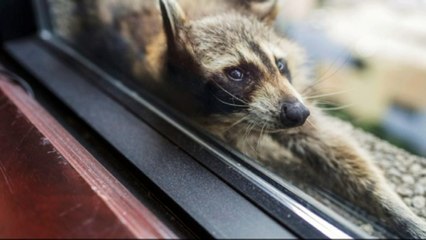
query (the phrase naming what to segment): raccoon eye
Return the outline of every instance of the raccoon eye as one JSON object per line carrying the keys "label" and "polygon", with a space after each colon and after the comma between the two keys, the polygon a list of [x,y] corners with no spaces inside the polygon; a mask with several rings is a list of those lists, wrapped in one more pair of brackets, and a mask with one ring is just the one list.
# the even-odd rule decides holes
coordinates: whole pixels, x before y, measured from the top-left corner
{"label": "raccoon eye", "polygon": [[232,68],[228,70],[227,69],[227,74],[230,79],[234,81],[242,81],[244,77],[244,74],[240,69],[236,68]]}
{"label": "raccoon eye", "polygon": [[291,76],[289,71],[287,62],[282,59],[278,59],[276,65],[277,63],[277,68],[278,68],[281,74],[285,75],[288,79],[289,80],[291,81]]}
{"label": "raccoon eye", "polygon": [[288,71],[287,63],[284,60],[280,59],[276,61],[278,62],[276,63],[278,68],[280,72],[284,74],[287,70]]}

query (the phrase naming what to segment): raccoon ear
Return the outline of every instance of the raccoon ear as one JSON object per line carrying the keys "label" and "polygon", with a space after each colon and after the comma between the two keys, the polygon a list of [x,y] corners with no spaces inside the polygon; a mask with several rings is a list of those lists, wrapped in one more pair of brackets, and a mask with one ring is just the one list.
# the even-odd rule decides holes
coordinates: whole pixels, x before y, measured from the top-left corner
{"label": "raccoon ear", "polygon": [[186,17],[182,9],[176,0],[159,0],[163,23],[164,30],[167,38],[167,43],[169,48],[175,48],[176,39],[178,38],[178,34],[179,28],[183,26],[186,22]]}
{"label": "raccoon ear", "polygon": [[258,17],[261,20],[267,23],[268,24],[272,25],[276,18],[278,14],[279,8],[278,0],[243,0],[248,8],[248,10]]}

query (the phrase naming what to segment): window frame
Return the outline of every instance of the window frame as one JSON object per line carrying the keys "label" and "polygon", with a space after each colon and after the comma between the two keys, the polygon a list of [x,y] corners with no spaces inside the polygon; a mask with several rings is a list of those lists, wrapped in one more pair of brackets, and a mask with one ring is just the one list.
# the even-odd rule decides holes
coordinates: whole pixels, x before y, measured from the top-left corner
{"label": "window frame", "polygon": [[[181,208],[204,228],[213,237],[221,237],[244,236],[250,232],[235,222],[229,223],[229,229],[218,229],[208,219],[199,217],[216,210],[201,207],[193,208],[194,200],[186,202],[181,199],[176,199],[182,189],[171,190],[166,186],[172,182],[163,179],[172,177],[173,171],[178,171],[182,174],[193,174],[194,171],[209,174],[216,180],[194,178],[194,183],[186,187],[200,191],[228,188],[234,191],[226,196],[212,194],[212,199],[218,203],[225,201],[233,201],[236,206],[240,203],[239,217],[253,218],[252,214],[258,214],[277,229],[265,229],[265,233],[282,234],[287,231],[287,237],[316,238],[364,238],[369,237],[365,233],[312,198],[295,187],[280,179],[247,158],[212,138],[207,137],[178,114],[157,102],[147,93],[136,93],[102,70],[68,46],[53,34],[47,7],[47,0],[33,0],[38,26],[38,32],[22,40],[12,40],[5,44],[5,50],[34,75],[37,79],[70,108],[93,129],[132,163],[155,184],[179,204]],[[187,164],[192,161],[190,169],[176,169],[152,172],[148,167],[141,165],[137,158],[137,145],[143,138],[130,142],[126,137],[112,134],[120,132],[111,128],[126,128],[129,133],[131,124],[136,124],[160,134],[183,152],[184,159],[174,159]],[[114,126],[110,125],[111,122],[101,120],[102,116],[111,115],[121,116],[130,125]],[[46,68],[36,67],[37,58],[28,56],[32,53],[36,53],[43,58]],[[79,104],[84,96],[94,109],[98,109],[95,113],[87,111],[87,106]],[[72,89],[66,81],[71,79],[80,87]],[[110,108],[105,108],[100,99],[107,101],[111,104]],[[56,72],[48,68],[59,67]],[[177,177],[174,181],[180,181]],[[203,188],[196,186],[201,184]],[[279,223],[276,227],[273,223]],[[233,230],[235,235],[230,234]]]}

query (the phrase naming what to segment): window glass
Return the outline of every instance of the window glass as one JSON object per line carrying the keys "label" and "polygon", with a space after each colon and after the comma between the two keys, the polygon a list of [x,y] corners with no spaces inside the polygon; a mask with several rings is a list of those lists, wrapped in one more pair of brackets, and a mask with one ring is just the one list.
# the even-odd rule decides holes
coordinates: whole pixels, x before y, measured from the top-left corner
{"label": "window glass", "polygon": [[426,132],[426,27],[426,3],[422,1],[289,0],[281,1],[220,0],[216,1],[200,0],[160,1],[136,0],[48,0],[54,34],[101,68],[133,89],[150,92],[212,135],[246,155],[284,180],[292,183],[374,236],[387,236],[394,234],[406,237],[426,237]]}

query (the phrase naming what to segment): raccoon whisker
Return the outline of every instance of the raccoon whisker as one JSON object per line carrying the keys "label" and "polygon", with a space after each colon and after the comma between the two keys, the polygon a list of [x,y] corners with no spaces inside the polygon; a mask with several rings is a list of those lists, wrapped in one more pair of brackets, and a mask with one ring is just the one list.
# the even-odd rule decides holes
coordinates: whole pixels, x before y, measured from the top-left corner
{"label": "raccoon whisker", "polygon": [[225,130],[225,132],[229,131],[231,129],[241,123],[249,117],[249,114],[246,114],[245,116],[233,123],[230,127]]}
{"label": "raccoon whisker", "polygon": [[321,100],[315,99],[311,102],[317,106],[326,105],[336,105],[337,103],[333,101]]}
{"label": "raccoon whisker", "polygon": [[265,132],[266,133],[270,134],[273,133],[278,133],[283,132],[287,129],[266,129]]}
{"label": "raccoon whisker", "polygon": [[218,83],[214,82],[216,86],[217,86],[223,91],[228,94],[232,97],[242,102],[243,103],[248,105],[249,104],[248,102],[241,99],[237,97],[231,93],[221,86]]}
{"label": "raccoon whisker", "polygon": [[337,61],[338,63],[339,58],[335,58],[337,59],[331,64],[329,68],[326,72],[319,80],[320,81],[325,78],[325,79],[329,79],[339,71],[340,71],[343,66],[349,61],[352,56],[348,55],[344,58],[344,59],[331,74],[328,74],[328,73],[333,67],[333,65],[336,65]]}
{"label": "raccoon whisker", "polygon": [[215,97],[216,99],[222,103],[227,105],[230,106],[245,108],[247,108],[250,106],[246,105],[240,105],[227,102],[226,102],[222,100],[216,96]]}
{"label": "raccoon whisker", "polygon": [[318,80],[314,83],[311,85],[307,87],[303,90],[302,90],[301,94],[303,95],[307,93],[309,93],[309,91],[314,91],[316,87],[328,80],[329,79],[322,79],[324,80],[319,81],[321,80]]}
{"label": "raccoon whisker", "polygon": [[337,107],[323,108],[319,108],[322,110],[327,111],[340,110],[348,108],[353,106],[356,104],[348,104],[346,105],[345,105]]}
{"label": "raccoon whisker", "polygon": [[[293,130],[290,128],[291,129],[285,128],[279,128],[277,129],[273,129],[265,130],[265,133],[270,134],[280,133],[287,132]],[[302,127],[296,127],[298,128],[293,128],[295,129],[299,129]]]}
{"label": "raccoon whisker", "polygon": [[267,126],[267,123],[264,123],[261,129],[258,139],[256,146],[256,151],[259,147],[259,145],[262,138],[264,134],[265,127]]}
{"label": "raccoon whisker", "polygon": [[339,95],[342,94],[347,93],[353,91],[353,89],[349,89],[351,90],[345,90],[332,93],[323,94],[311,96],[305,96],[304,98],[307,100],[315,99],[320,98],[331,96]]}
{"label": "raccoon whisker", "polygon": [[[302,95],[303,94],[307,93],[307,91],[311,90],[311,91],[315,89],[318,85],[322,84],[331,79],[331,77],[335,75],[343,66],[345,64],[349,61],[350,57],[351,56],[347,56],[343,62],[337,67],[335,71],[328,75],[325,73],[322,77],[318,78],[318,80],[312,85],[307,87],[307,88],[302,91]],[[334,63],[328,68],[330,69],[326,71],[329,72],[329,71],[335,63]]]}
{"label": "raccoon whisker", "polygon": [[313,128],[317,128],[315,124],[312,123],[309,119],[309,118],[306,120],[308,124],[312,126]]}
{"label": "raccoon whisker", "polygon": [[[251,127],[247,134],[246,133],[245,142],[247,142],[248,136],[249,138],[251,132],[254,130],[255,130],[255,128],[257,124],[258,123],[254,122]],[[257,152],[256,147],[251,144],[249,144],[252,149],[256,152]]]}
{"label": "raccoon whisker", "polygon": [[243,142],[246,143],[247,141],[247,137],[248,139],[249,134],[253,128],[256,124],[257,123],[250,123],[247,127],[243,136]]}
{"label": "raccoon whisker", "polygon": [[354,105],[352,104],[345,104],[347,105],[340,104],[336,102],[330,101],[326,101],[320,100],[322,101],[314,100],[313,99],[313,104],[318,108],[327,110],[329,108],[343,107],[349,105]]}
{"label": "raccoon whisker", "polygon": [[[314,91],[316,87],[317,87],[331,79],[332,78],[321,78],[323,79],[319,78],[321,79],[316,80],[316,82],[302,90],[301,94],[303,95],[304,94]],[[333,76],[335,74],[334,72]]]}

